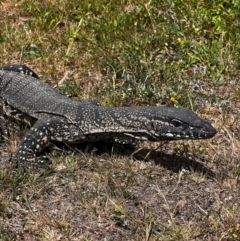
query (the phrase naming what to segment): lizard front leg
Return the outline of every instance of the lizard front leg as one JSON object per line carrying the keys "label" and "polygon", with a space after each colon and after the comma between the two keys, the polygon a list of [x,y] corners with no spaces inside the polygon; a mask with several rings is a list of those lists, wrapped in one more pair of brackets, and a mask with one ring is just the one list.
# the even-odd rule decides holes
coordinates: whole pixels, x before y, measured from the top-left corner
{"label": "lizard front leg", "polygon": [[13,159],[13,162],[17,164],[18,167],[23,168],[29,167],[32,168],[36,168],[47,167],[50,163],[48,159],[44,156],[39,156],[40,152],[52,141],[70,142],[83,141],[84,137],[77,127],[64,121],[56,119],[39,119],[34,125],[26,134],[21,142],[18,150],[16,154]]}

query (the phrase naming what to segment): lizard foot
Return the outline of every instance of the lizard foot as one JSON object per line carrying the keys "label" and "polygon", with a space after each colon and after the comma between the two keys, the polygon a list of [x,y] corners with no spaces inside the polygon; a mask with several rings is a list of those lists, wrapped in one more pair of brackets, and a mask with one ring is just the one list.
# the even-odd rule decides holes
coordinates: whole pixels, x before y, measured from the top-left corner
{"label": "lizard foot", "polygon": [[13,157],[12,163],[18,167],[16,168],[23,169],[34,169],[32,170],[44,169],[49,168],[49,167],[51,164],[50,160],[45,156],[37,156],[39,157],[34,157],[23,160],[17,160],[14,158]]}

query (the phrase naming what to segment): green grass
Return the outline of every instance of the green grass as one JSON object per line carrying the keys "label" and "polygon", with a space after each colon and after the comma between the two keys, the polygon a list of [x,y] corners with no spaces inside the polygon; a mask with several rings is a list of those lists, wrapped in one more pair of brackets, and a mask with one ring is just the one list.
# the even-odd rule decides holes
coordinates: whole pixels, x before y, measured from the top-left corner
{"label": "green grass", "polygon": [[239,127],[240,105],[240,44],[239,1],[233,0],[196,1],[190,0],[144,1],[137,2],[130,0],[95,1],[85,0],[37,1],[29,0],[15,1],[5,0],[0,3],[0,33],[1,65],[12,63],[27,64],[48,83],[59,88],[62,93],[72,97],[97,99],[102,105],[109,106],[142,105],[164,105],[189,108],[210,121],[219,132],[212,140],[198,141],[185,141],[166,143],[159,147],[145,143],[137,150],[127,152],[120,146],[110,146],[105,143],[84,145],[79,148],[73,148],[51,146],[48,155],[53,163],[52,169],[39,174],[34,172],[20,173],[10,166],[7,161],[16,150],[23,133],[19,131],[12,131],[9,139],[0,145],[0,240],[105,240],[189,240],[238,240],[240,236],[240,188],[239,184],[240,176],[240,131]]}

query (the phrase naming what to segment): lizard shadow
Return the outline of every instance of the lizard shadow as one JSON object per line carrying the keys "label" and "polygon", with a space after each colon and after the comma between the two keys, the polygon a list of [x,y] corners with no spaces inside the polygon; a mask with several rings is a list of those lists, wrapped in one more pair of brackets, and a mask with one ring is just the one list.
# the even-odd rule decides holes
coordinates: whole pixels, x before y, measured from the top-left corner
{"label": "lizard shadow", "polygon": [[186,172],[191,171],[199,173],[209,178],[214,178],[217,176],[216,175],[211,169],[207,167],[202,163],[196,160],[197,158],[198,157],[194,158],[186,156],[182,156],[174,153],[168,154],[163,151],[157,150],[150,150],[146,148],[141,150],[132,156],[136,160],[150,162],[150,161],[154,163],[155,165],[159,165],[175,173],[178,173],[184,170],[186,170]]}
{"label": "lizard shadow", "polygon": [[94,149],[95,154],[100,156],[104,154],[113,155],[127,156],[131,156],[135,160],[148,162],[152,162],[156,165],[161,166],[175,173],[179,173],[183,170],[196,172],[201,174],[209,178],[213,178],[217,175],[213,171],[197,160],[200,157],[192,157],[185,155],[185,156],[173,153],[169,154],[164,150],[157,150],[146,148],[141,149],[136,151],[136,147],[132,145],[123,145],[118,143],[105,141],[100,141],[93,143],[84,143],[84,145],[77,146],[77,148],[85,152],[92,152]]}

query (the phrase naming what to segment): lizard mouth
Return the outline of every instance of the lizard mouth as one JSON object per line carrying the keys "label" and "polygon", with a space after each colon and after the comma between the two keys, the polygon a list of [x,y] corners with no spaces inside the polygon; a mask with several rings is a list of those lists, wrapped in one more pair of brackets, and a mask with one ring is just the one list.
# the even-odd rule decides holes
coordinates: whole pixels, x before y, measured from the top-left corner
{"label": "lizard mouth", "polygon": [[154,133],[150,133],[152,134],[151,136],[156,140],[154,141],[168,140],[172,140],[189,139],[193,139],[191,140],[198,139],[208,139],[214,136],[216,133],[217,132],[215,128],[210,124],[206,122],[205,122],[203,126],[200,127],[198,126],[189,127],[181,130],[179,128],[165,131],[166,132]]}
{"label": "lizard mouth", "polygon": [[167,132],[169,133],[163,133],[164,139],[170,140],[187,139],[207,139],[213,137],[216,133],[215,127],[214,129],[213,126],[210,130],[209,127],[206,131],[206,129],[202,129],[197,132],[195,131],[185,131],[178,133],[173,133]]}

